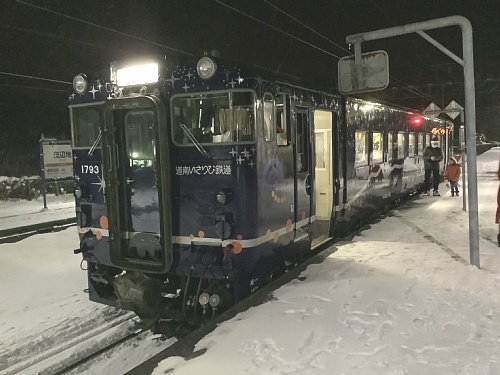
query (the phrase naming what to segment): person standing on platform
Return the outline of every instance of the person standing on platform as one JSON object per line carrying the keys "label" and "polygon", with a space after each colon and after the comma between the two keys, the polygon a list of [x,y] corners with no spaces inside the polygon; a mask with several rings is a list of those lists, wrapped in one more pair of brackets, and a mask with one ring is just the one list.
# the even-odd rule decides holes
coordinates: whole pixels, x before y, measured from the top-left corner
{"label": "person standing on platform", "polygon": [[439,140],[437,136],[433,135],[431,139],[431,145],[425,148],[423,156],[425,171],[425,178],[424,182],[425,188],[424,194],[428,196],[430,193],[430,177],[432,173],[433,196],[441,196],[438,190],[440,179],[439,168],[439,164],[443,159],[443,154],[441,149],[439,146]]}
{"label": "person standing on platform", "polygon": [[451,191],[451,195],[453,198],[456,194],[457,198],[459,195],[458,184],[461,173],[460,156],[458,155],[451,158],[446,168],[445,173],[445,178],[448,182],[447,186],[449,186]]}

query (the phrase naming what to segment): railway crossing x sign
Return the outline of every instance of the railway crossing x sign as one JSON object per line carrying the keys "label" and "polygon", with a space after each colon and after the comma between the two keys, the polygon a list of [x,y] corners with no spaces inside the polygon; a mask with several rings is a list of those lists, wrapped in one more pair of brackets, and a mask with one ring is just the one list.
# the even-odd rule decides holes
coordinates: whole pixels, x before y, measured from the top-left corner
{"label": "railway crossing x sign", "polygon": [[449,110],[458,109],[456,112],[446,112],[448,116],[449,116],[453,119],[455,119],[459,114],[460,116],[460,110],[463,110],[463,107],[461,106],[453,100],[444,108]]}

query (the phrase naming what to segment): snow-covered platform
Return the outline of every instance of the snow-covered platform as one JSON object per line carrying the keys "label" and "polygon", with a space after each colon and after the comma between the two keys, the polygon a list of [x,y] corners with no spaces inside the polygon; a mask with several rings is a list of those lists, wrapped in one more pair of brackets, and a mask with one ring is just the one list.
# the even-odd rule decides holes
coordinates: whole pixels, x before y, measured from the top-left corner
{"label": "snow-covered platform", "polygon": [[147,364],[126,374],[150,373],[153,367],[153,374],[299,374],[500,374],[500,250],[496,243],[498,228],[494,221],[499,182],[496,175],[500,154],[500,149],[492,149],[478,158],[478,172],[481,270],[469,264],[468,213],[462,210],[462,197],[451,197],[444,184],[440,185],[441,197],[419,197],[396,210],[387,217],[362,231],[350,241],[336,244],[321,263],[309,265],[299,276],[272,292],[272,299],[238,314],[230,320],[222,323],[195,345],[192,359],[186,360],[180,356],[170,356],[156,365]]}

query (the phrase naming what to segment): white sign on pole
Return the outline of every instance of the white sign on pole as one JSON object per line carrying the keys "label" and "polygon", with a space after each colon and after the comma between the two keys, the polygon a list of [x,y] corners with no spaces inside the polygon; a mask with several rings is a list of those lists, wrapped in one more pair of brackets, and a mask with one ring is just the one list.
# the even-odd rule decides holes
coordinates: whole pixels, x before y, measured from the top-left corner
{"label": "white sign on pole", "polygon": [[[444,108],[450,110],[456,109],[460,109],[463,110],[463,107],[461,106],[453,100]],[[447,115],[454,119],[458,116],[460,115],[460,111],[455,111],[457,112],[447,112]]]}
{"label": "white sign on pole", "polygon": [[59,179],[68,178],[73,176],[72,159],[72,149],[70,144],[43,144],[43,157],[45,173],[45,179]]}
{"label": "white sign on pole", "polygon": [[[338,83],[340,93],[347,94],[362,93],[372,91],[381,90],[387,87],[389,83],[389,63],[388,54],[384,51],[376,51],[361,54],[361,72],[356,71],[355,56],[348,56],[340,59],[338,65]],[[361,78],[361,82],[358,81],[358,73]]]}
{"label": "white sign on pole", "polygon": [[[428,107],[425,108],[424,113],[436,111],[438,111],[442,109],[435,104],[436,103],[431,102]],[[431,114],[426,115],[432,120],[434,120],[438,115],[434,113],[432,114]]]}

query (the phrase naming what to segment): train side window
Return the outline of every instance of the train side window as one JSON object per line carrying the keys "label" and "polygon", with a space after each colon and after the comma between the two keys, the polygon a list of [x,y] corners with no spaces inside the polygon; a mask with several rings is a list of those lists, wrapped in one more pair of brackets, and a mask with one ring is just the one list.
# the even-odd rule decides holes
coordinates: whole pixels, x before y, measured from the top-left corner
{"label": "train side window", "polygon": [[408,153],[408,156],[412,157],[416,155],[415,143],[416,139],[415,137],[415,133],[409,133]]}
{"label": "train side window", "polygon": [[417,154],[419,155],[423,155],[424,147],[424,135],[423,133],[419,133],[418,136],[418,143]]}
{"label": "train side window", "polygon": [[299,172],[307,172],[309,169],[309,147],[308,118],[308,114],[305,112],[297,112],[296,117],[296,127],[297,137],[296,141],[297,163],[297,168]]}
{"label": "train side window", "polygon": [[273,140],[273,135],[277,126],[276,122],[275,103],[273,95],[269,93],[265,93],[263,96],[263,107],[264,119],[263,123],[264,129],[264,137],[265,141],[269,141]]}
{"label": "train side window", "polygon": [[366,165],[367,163],[367,136],[366,131],[356,131],[355,134],[355,162],[356,166]]}
{"label": "train side window", "polygon": [[282,94],[277,97],[275,102],[276,106],[276,141],[278,146],[289,146],[289,118],[288,113],[290,112],[286,109],[290,107],[289,106],[288,96],[286,94]]}
{"label": "train side window", "polygon": [[383,152],[384,148],[383,141],[383,134],[380,132],[373,132],[373,144],[372,159],[374,163],[379,163],[383,162]]}
{"label": "train side window", "polygon": [[398,132],[397,140],[398,152],[398,159],[401,159],[405,157],[405,135],[407,135],[403,132]]}

